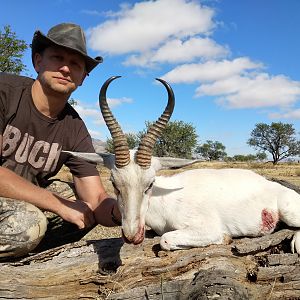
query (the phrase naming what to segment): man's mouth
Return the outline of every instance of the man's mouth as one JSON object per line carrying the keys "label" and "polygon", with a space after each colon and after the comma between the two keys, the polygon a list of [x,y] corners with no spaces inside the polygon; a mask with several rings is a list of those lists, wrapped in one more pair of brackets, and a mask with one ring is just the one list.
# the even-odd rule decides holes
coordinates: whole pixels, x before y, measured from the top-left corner
{"label": "man's mouth", "polygon": [[71,82],[71,80],[67,78],[63,77],[53,77],[55,78],[60,82],[64,83]]}

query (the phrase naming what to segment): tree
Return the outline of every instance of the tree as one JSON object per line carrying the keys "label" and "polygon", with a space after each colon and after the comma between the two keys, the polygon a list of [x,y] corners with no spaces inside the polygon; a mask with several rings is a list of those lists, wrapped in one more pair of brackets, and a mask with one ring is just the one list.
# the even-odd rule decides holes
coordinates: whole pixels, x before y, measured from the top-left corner
{"label": "tree", "polygon": [[[197,136],[196,131],[194,126],[188,123],[181,121],[174,121],[172,122],[168,122],[166,126],[163,130],[160,136],[156,142],[153,151],[153,155],[160,157],[167,156],[171,157],[188,158],[192,158],[192,153],[197,143]],[[128,133],[125,134],[130,149],[136,148],[139,144],[139,143],[146,133],[148,129],[153,123],[151,122],[146,122],[146,129],[141,131],[138,134]],[[114,153],[113,142],[110,137],[106,142],[107,144],[105,149],[111,153]]]}
{"label": "tree", "polygon": [[281,122],[276,123],[274,122],[270,125],[263,123],[258,123],[252,131],[251,136],[247,143],[256,149],[261,150],[264,152],[269,152],[272,156],[273,160],[273,164],[277,164],[281,160],[293,156],[300,154],[300,142],[296,140],[295,134],[295,130],[292,124],[285,124]]}
{"label": "tree", "polygon": [[262,161],[266,160],[267,158],[267,154],[264,152],[259,152],[256,154],[257,160]]}
{"label": "tree", "polygon": [[227,155],[227,153],[225,151],[225,147],[221,142],[208,140],[204,144],[200,145],[197,147],[195,152],[200,154],[204,159],[211,160],[217,160],[224,159]]}
{"label": "tree", "polygon": [[5,25],[3,31],[0,30],[0,71],[3,72],[11,73],[15,74],[19,74],[26,69],[26,67],[21,60],[23,56],[25,51],[28,47],[25,41],[17,38],[16,34],[11,29],[9,25]]}
{"label": "tree", "polygon": [[[125,134],[129,148],[129,149],[133,149],[138,146],[139,141],[139,137],[136,134],[132,133],[125,133]],[[108,138],[106,142],[106,147],[105,147],[108,152],[113,153],[114,153],[114,147],[112,138]]]}
{"label": "tree", "polygon": [[267,157],[267,155],[263,152],[258,152],[257,154],[253,154],[241,155],[243,154],[234,155],[232,158],[233,161],[247,162],[256,161],[258,160],[261,161],[265,160]]}
{"label": "tree", "polygon": [[69,104],[74,107],[77,105],[78,105],[78,103],[74,98],[70,98],[68,101]]}
{"label": "tree", "polygon": [[[168,156],[170,157],[187,158],[191,158],[193,151],[197,144],[197,136],[195,127],[192,124],[181,121],[170,121],[163,130],[161,135],[158,139],[154,147],[153,155],[160,157]],[[139,132],[139,140],[146,134],[146,130]],[[147,129],[154,123],[146,122]]]}
{"label": "tree", "polygon": [[257,157],[254,155],[250,154],[246,155],[238,154],[239,155],[234,155],[233,158],[234,161],[244,162],[255,161]]}

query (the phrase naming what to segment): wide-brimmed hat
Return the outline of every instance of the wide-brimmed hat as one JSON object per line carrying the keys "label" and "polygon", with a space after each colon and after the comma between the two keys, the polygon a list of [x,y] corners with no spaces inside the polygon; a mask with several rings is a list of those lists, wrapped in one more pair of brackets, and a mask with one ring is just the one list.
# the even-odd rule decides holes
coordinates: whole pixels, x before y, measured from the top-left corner
{"label": "wide-brimmed hat", "polygon": [[34,57],[35,53],[38,53],[43,50],[47,47],[55,45],[67,48],[76,52],[80,54],[84,57],[86,65],[86,70],[89,74],[97,65],[103,61],[103,58],[100,56],[93,58],[87,55],[85,34],[81,27],[75,24],[69,23],[62,23],[52,27],[45,36],[40,30],[35,31],[32,42],[31,46],[32,50],[32,60],[34,64]]}

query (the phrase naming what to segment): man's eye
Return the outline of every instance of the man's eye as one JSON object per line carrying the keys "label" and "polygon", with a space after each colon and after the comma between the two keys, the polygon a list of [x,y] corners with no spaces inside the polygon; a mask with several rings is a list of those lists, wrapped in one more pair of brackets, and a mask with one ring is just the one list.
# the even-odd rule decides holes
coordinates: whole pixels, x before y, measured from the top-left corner
{"label": "man's eye", "polygon": [[62,57],[58,55],[54,55],[51,57],[55,60],[60,60],[58,61],[62,60]]}
{"label": "man's eye", "polygon": [[83,68],[83,66],[78,63],[74,61],[72,61],[71,64],[74,68],[79,69]]}

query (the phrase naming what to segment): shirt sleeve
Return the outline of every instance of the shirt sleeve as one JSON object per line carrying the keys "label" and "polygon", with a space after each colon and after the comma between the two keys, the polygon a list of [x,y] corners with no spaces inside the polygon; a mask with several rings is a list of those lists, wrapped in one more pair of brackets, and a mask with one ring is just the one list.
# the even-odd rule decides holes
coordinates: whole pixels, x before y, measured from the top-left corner
{"label": "shirt sleeve", "polygon": [[3,85],[0,80],[0,134],[3,135],[5,123],[6,109],[6,91]]}

